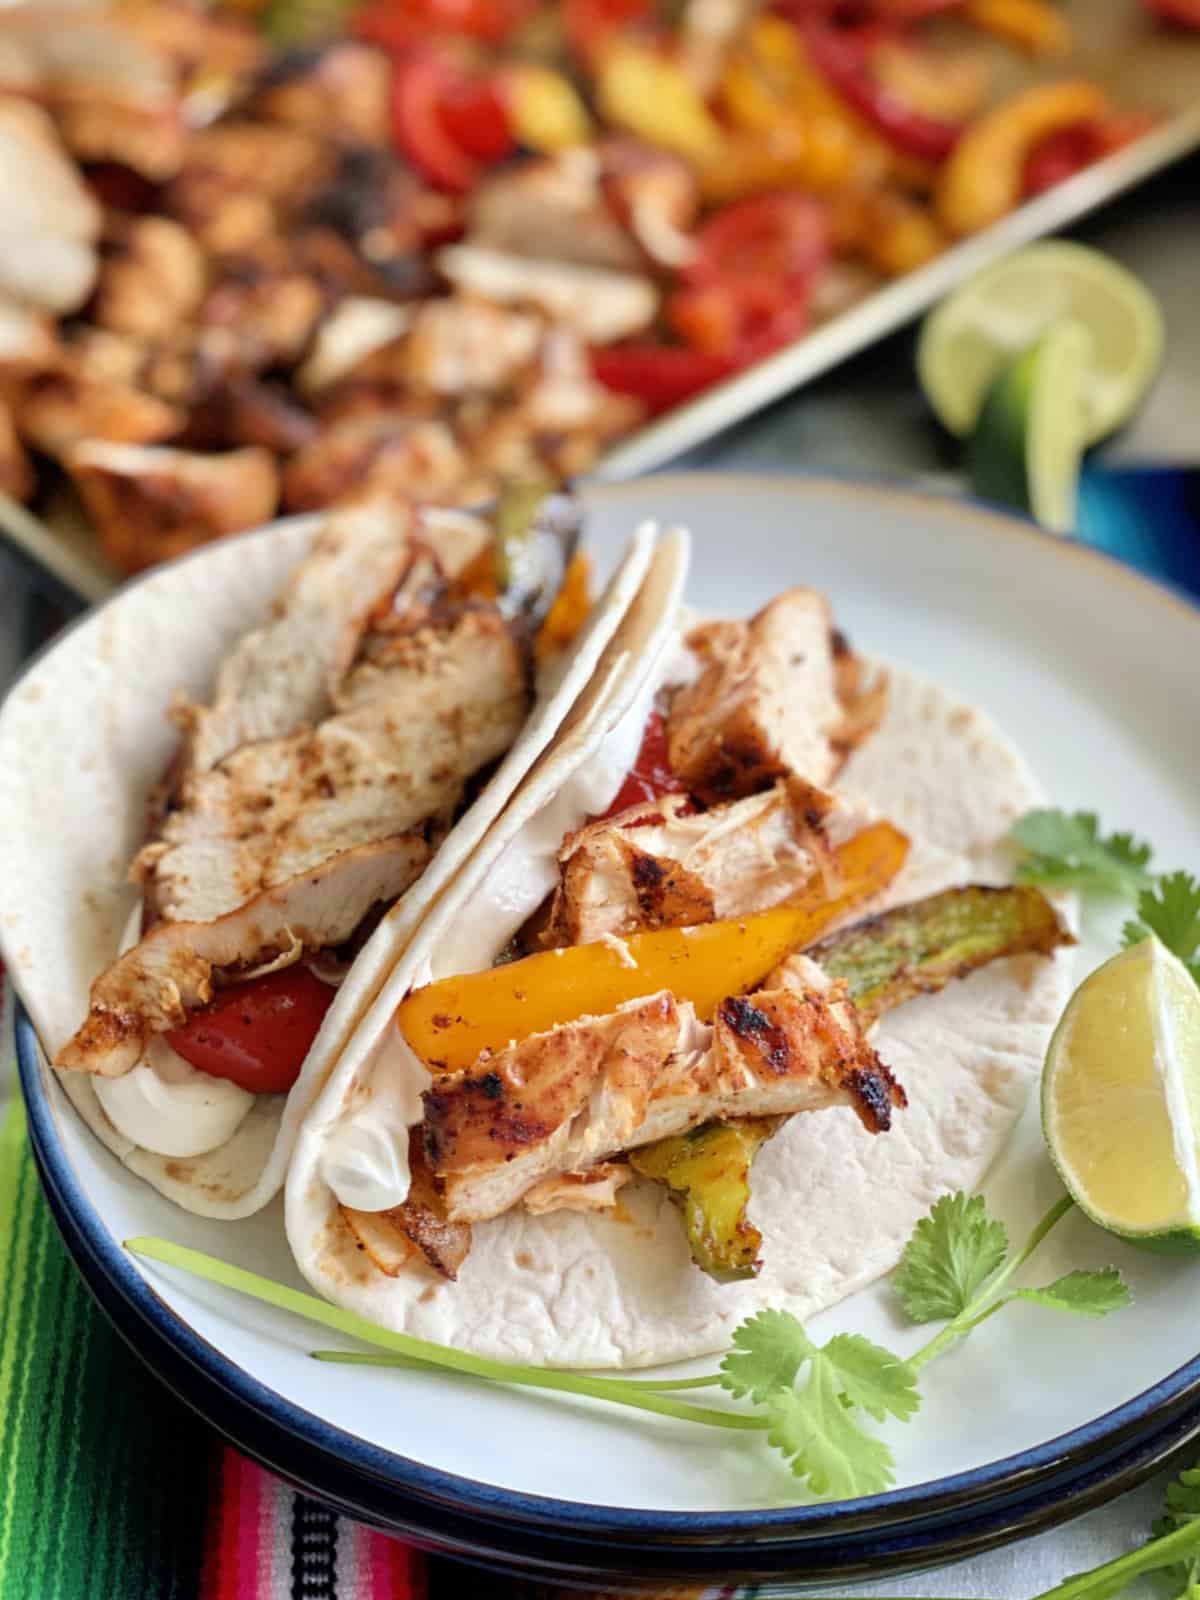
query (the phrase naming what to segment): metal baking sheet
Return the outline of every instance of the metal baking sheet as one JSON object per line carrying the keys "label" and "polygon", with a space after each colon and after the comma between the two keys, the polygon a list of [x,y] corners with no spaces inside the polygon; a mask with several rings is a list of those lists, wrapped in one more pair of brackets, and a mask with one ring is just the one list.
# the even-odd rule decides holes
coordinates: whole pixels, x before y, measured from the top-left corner
{"label": "metal baking sheet", "polygon": [[[1000,88],[1066,75],[1087,77],[1103,85],[1119,108],[1155,113],[1164,119],[1152,133],[1014,212],[993,227],[948,250],[926,266],[873,292],[856,306],[767,359],[635,433],[606,455],[588,477],[595,482],[628,479],[660,466],[746,418],[911,322],[954,286],[1020,245],[1061,231],[1200,146],[1200,35],[1156,25],[1137,0],[1066,0],[1062,8],[1071,23],[1077,46],[1070,59],[1034,65],[948,20],[935,43],[970,42],[989,53]],[[104,597],[119,580],[98,555],[76,507],[53,507],[46,524],[0,499],[0,533],[90,602]]]}

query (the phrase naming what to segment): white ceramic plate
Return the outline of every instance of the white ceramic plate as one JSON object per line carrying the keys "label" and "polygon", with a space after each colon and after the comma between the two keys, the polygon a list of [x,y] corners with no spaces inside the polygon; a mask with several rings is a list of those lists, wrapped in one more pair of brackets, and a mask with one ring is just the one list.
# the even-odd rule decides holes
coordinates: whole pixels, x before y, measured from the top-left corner
{"label": "white ceramic plate", "polygon": [[[589,538],[605,564],[637,519],[686,522],[696,538],[690,598],[703,609],[743,615],[787,583],[806,582],[827,590],[849,635],[866,650],[925,672],[988,711],[1023,749],[1056,804],[1097,810],[1109,827],[1130,827],[1152,840],[1165,867],[1200,863],[1199,610],[1110,560],[983,509],[873,488],[813,481],[682,475],[590,492]],[[604,1413],[591,1405],[409,1373],[315,1366],[306,1352],[331,1341],[304,1323],[150,1265],[144,1275],[175,1319],[262,1388],[303,1433],[305,1413],[341,1431],[348,1459],[371,1446],[407,1459],[407,1466],[470,1480],[491,1503],[531,1496],[605,1508],[666,1531],[678,1513],[714,1513],[713,1528],[754,1527],[757,1512],[795,1506],[795,1484],[755,1443],[656,1419]],[[1137,1295],[1134,1307],[1095,1325],[1022,1306],[987,1324],[957,1353],[927,1371],[920,1420],[888,1430],[898,1465],[898,1492],[875,1505],[909,1517],[926,1491],[994,1493],[1114,1440],[1120,1430],[1152,1426],[1200,1381],[1194,1313],[1200,1262],[1162,1260],[1123,1246],[1075,1216],[1056,1231],[1037,1264],[1043,1278],[1072,1267],[1117,1263]],[[112,1240],[158,1233],[302,1286],[288,1260],[277,1207],[246,1223],[217,1225],[183,1214],[127,1173],[76,1120],[56,1084],[44,1084],[57,1156]],[[1032,1113],[985,1185],[989,1201],[1018,1239],[1058,1192]],[[905,1351],[921,1339],[894,1320],[885,1283],[820,1317],[817,1331],[858,1330]],[[1080,962],[1102,955],[1111,927],[1092,929]]]}

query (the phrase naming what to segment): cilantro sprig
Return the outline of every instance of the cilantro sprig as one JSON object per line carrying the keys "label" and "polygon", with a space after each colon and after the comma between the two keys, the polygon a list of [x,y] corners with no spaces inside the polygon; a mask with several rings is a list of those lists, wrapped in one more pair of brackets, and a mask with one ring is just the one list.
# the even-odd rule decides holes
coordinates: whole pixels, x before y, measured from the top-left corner
{"label": "cilantro sprig", "polygon": [[[841,1333],[818,1345],[797,1318],[781,1309],[758,1312],[735,1329],[731,1348],[715,1372],[690,1378],[604,1376],[500,1362],[390,1330],[312,1296],[169,1241],[145,1237],[127,1241],[126,1249],[289,1311],[372,1347],[369,1351],[314,1350],[315,1359],[342,1364],[436,1368],[490,1381],[581,1395],[691,1423],[759,1433],[814,1495],[850,1498],[882,1492],[894,1482],[894,1454],[872,1425],[911,1419],[920,1407],[917,1372],[993,1314],[1019,1299],[1078,1315],[1101,1316],[1129,1302],[1129,1295],[1117,1271],[1073,1272],[1039,1288],[1008,1288],[1007,1284],[1073,1203],[1065,1197],[1045,1216],[1016,1255],[1010,1255],[1006,1229],[988,1214],[983,1199],[957,1194],[942,1198],[916,1228],[894,1280],[901,1305],[915,1324],[947,1318],[944,1328],[909,1359],[858,1335]],[[728,1404],[703,1406],[678,1397],[683,1390],[717,1389]]]}
{"label": "cilantro sprig", "polygon": [[1028,811],[1012,829],[1012,837],[1027,854],[1016,869],[1017,880],[1050,888],[1077,888],[1133,900],[1144,890],[1153,886],[1149,866],[1152,848],[1129,833],[1102,834],[1096,814],[1085,812],[1068,814],[1060,810],[1045,808]]}
{"label": "cilantro sprig", "polygon": [[1155,936],[1182,961],[1200,985],[1200,880],[1183,870],[1161,875],[1150,872],[1152,848],[1129,833],[1102,834],[1096,814],[1081,812],[1070,814],[1054,809],[1034,809],[1024,815],[1012,829],[1011,837],[1025,854],[1015,870],[1016,879],[1050,888],[1075,888],[1124,899],[1136,907],[1137,917],[1125,922],[1122,932],[1123,948]]}
{"label": "cilantro sprig", "polygon": [[1062,1196],[1037,1224],[1017,1253],[1010,1254],[1006,1228],[988,1214],[983,1197],[957,1193],[941,1198],[917,1226],[891,1282],[905,1314],[916,1324],[946,1319],[944,1328],[908,1361],[917,1370],[1006,1307],[1020,1300],[1071,1314],[1097,1318],[1130,1304],[1131,1295],[1117,1269],[1075,1270],[1042,1286],[1010,1288],[1009,1284],[1055,1226],[1074,1207],[1070,1196]]}
{"label": "cilantro sprig", "polygon": [[1184,963],[1195,980],[1200,983],[1200,884],[1188,873],[1180,871],[1163,876],[1153,888],[1142,891],[1137,900],[1137,919],[1126,922],[1122,931],[1123,946],[1127,947],[1154,935]]}

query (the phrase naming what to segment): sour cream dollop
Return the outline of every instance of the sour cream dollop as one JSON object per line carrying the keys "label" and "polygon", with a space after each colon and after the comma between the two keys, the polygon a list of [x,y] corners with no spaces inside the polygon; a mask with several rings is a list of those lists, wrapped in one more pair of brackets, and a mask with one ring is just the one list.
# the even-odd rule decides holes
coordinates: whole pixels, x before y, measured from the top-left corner
{"label": "sour cream dollop", "polygon": [[408,1153],[410,1128],[423,1118],[421,1095],[433,1079],[397,1029],[392,1026],[376,1048],[366,1074],[370,1092],[364,1102],[335,1123],[325,1143],[321,1165],[323,1179],[342,1204],[359,1211],[382,1211],[404,1202],[412,1183]]}
{"label": "sour cream dollop", "polygon": [[[141,1062],[126,1074],[115,1078],[93,1077],[93,1087],[103,1110],[120,1133],[145,1150],[168,1157],[182,1158],[202,1155],[224,1144],[236,1132],[257,1097],[238,1085],[195,1069],[159,1037],[151,1041]],[[126,925],[120,947],[121,954],[137,943],[141,930],[141,906],[137,906]]]}
{"label": "sour cream dollop", "polygon": [[199,1156],[224,1144],[237,1130],[257,1097],[238,1085],[203,1072],[193,1067],[160,1039],[154,1039],[140,1063],[121,1077],[94,1079],[95,1092],[106,1114],[121,1133],[143,1148],[170,1158]]}
{"label": "sour cream dollop", "polygon": [[[445,976],[486,969],[554,888],[558,879],[558,856],[564,837],[610,807],[638,756],[647,719],[659,691],[692,682],[700,670],[698,661],[677,634],[636,698],[600,745],[509,843],[483,882],[476,886],[468,909],[429,952],[429,964],[413,978],[413,988]],[[381,1211],[400,1205],[407,1198],[411,1181],[408,1160],[409,1129],[423,1118],[420,1096],[432,1079],[397,1027],[390,1027],[376,1047],[367,1077],[371,1092],[363,1102],[334,1123],[327,1136],[321,1162],[322,1178],[341,1204],[363,1211]]]}

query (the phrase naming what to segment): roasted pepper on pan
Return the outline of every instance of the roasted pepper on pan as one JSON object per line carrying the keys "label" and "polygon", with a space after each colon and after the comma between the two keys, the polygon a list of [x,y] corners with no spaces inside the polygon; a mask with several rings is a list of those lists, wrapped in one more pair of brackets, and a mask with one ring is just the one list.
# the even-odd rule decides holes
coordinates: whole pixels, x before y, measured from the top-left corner
{"label": "roasted pepper on pan", "polygon": [[902,98],[875,73],[869,54],[855,37],[819,19],[810,19],[800,24],[800,33],[810,59],[840,97],[898,152],[936,165],[948,157],[962,135],[964,125],[930,116]]}
{"label": "roasted pepper on pan", "polygon": [[764,16],[754,22],[741,44],[731,54],[718,87],[717,102],[730,125],[720,163],[700,171],[705,196],[715,201],[799,185],[825,195],[846,183],[879,181],[889,168],[887,148],[848,109],[810,61],[795,27],[779,17]]}
{"label": "roasted pepper on pan", "polygon": [[1073,44],[1070,25],[1059,9],[1045,0],[966,0],[964,15],[970,22],[1036,57],[1052,57],[1066,54]]}
{"label": "roasted pepper on pan", "polygon": [[471,1067],[483,1050],[502,1050],[508,1043],[590,1015],[605,1015],[628,1001],[669,989],[678,999],[692,1001],[700,1018],[708,1021],[722,998],[754,988],[789,951],[812,942],[835,918],[884,889],[901,869],[908,852],[908,839],[887,823],[876,823],[835,850],[840,880],[832,895],[819,876],[791,903],[749,916],[682,928],[637,933],[623,941],[624,952],[604,942],[551,950],[481,972],[444,979],[412,992],[398,1007],[397,1023],[412,1049],[434,1071],[455,1071]]}
{"label": "roasted pepper on pan", "polygon": [[596,99],[603,114],[614,126],[708,168],[720,162],[725,148],[725,133],[680,63],[646,46],[617,39],[604,51],[598,68],[595,87]]}
{"label": "roasted pepper on pan", "polygon": [[1029,88],[1007,99],[970,126],[940,172],[935,193],[936,210],[942,223],[954,235],[968,235],[995,223],[1017,206],[1022,198],[1026,162],[1037,145],[1056,130],[1107,116],[1107,97],[1098,86],[1085,80],[1067,80]]}
{"label": "roasted pepper on pan", "polygon": [[[867,1024],[914,995],[933,992],[995,960],[1022,953],[1048,954],[1072,940],[1043,894],[1026,886],[1002,888],[967,886],[897,908],[840,931],[804,952],[830,976],[842,980]],[[748,1217],[751,1165],[759,1149],[786,1117],[710,1123],[688,1134],[659,1141],[629,1152],[629,1163],[642,1175],[665,1182],[684,1214],[693,1260],[720,1283],[756,1275],[761,1236]]]}

